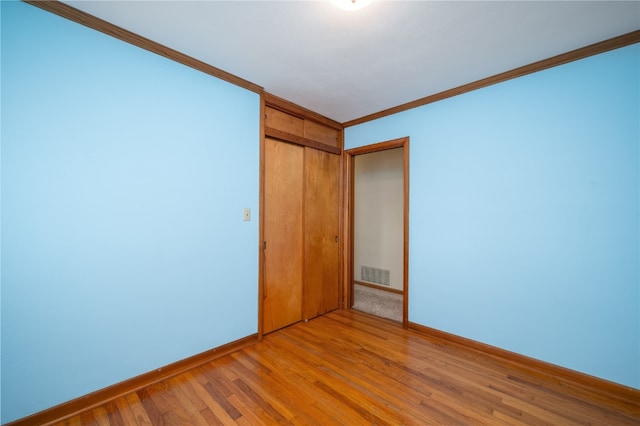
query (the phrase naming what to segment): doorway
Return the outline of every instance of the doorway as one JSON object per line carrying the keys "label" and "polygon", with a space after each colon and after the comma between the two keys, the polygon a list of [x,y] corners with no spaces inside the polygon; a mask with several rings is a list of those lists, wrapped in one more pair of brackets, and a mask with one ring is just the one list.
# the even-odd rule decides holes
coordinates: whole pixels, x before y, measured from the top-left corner
{"label": "doorway", "polygon": [[362,311],[401,322],[406,329],[408,325],[408,177],[409,141],[408,137],[345,151],[345,189],[347,204],[345,222],[347,226],[345,250],[345,307]]}

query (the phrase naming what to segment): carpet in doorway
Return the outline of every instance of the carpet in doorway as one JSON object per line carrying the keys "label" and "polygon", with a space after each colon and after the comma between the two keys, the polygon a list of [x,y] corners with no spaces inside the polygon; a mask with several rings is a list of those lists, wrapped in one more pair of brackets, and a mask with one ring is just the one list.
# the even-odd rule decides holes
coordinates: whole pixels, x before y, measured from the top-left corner
{"label": "carpet in doorway", "polygon": [[354,304],[352,308],[360,311],[396,321],[402,322],[403,295],[357,284],[354,284]]}

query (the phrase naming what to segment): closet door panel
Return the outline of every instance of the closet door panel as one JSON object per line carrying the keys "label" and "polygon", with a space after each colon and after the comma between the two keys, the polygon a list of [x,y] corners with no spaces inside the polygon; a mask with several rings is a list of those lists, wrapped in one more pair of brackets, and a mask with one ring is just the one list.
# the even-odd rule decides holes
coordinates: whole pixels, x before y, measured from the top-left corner
{"label": "closet door panel", "polygon": [[330,146],[340,148],[339,131],[333,128],[322,125],[308,120],[304,120],[304,137]]}
{"label": "closet door panel", "polygon": [[304,148],[299,146],[266,138],[265,142],[264,179],[264,238],[266,246],[264,250],[263,305],[263,332],[267,333],[302,320],[303,245],[303,186]]}
{"label": "closet door panel", "polygon": [[305,235],[304,243],[305,247],[303,299],[303,318],[308,319],[338,308],[339,302],[339,191],[339,156],[311,148],[305,148],[305,194],[304,199],[305,213],[304,227]]}
{"label": "closet door panel", "polygon": [[304,136],[304,120],[273,108],[267,106],[265,109],[265,126],[291,134],[297,136]]}

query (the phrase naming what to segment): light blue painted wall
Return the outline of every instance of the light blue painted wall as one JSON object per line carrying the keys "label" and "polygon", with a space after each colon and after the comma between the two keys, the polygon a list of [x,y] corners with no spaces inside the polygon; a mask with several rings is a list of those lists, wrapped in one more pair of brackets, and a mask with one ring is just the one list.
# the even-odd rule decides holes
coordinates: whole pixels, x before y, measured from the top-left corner
{"label": "light blue painted wall", "polygon": [[634,45],[537,73],[346,129],[346,149],[410,135],[410,213],[409,320],[414,322],[640,389],[640,225],[640,45]]}
{"label": "light blue painted wall", "polygon": [[2,423],[10,421],[257,332],[258,222],[243,222],[243,208],[252,208],[254,219],[259,215],[259,95],[222,81],[22,3],[2,2],[2,326]]}

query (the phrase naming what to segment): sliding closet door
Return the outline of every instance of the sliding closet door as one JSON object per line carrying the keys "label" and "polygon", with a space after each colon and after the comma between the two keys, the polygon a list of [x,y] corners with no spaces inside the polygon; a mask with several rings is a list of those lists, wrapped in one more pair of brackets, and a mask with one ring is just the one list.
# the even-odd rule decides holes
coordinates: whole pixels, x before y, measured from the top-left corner
{"label": "sliding closet door", "polygon": [[340,156],[323,151],[305,147],[304,230],[305,259],[303,297],[303,319],[309,319],[338,308],[339,303],[339,163]]}
{"label": "sliding closet door", "polygon": [[303,199],[304,147],[266,138],[264,149],[264,245],[263,333],[267,333],[302,320],[303,246]]}

